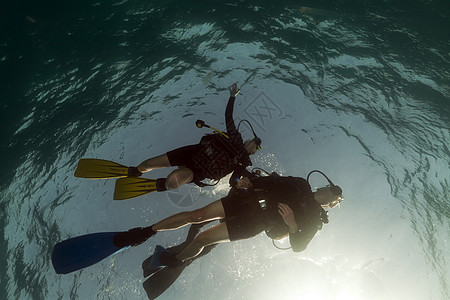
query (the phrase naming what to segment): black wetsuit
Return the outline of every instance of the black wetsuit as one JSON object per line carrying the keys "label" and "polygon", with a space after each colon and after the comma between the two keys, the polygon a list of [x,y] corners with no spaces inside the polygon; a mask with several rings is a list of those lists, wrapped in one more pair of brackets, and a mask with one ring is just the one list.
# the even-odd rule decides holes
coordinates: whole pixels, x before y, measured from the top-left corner
{"label": "black wetsuit", "polygon": [[[258,234],[264,230],[269,237],[275,239],[289,234],[292,249],[296,252],[303,251],[314,236],[318,230],[322,229],[322,223],[328,223],[326,213],[320,205],[314,198],[310,186],[305,179],[295,177],[266,176],[262,177],[255,177],[250,179],[253,185],[251,189],[245,190],[232,189],[227,197],[223,198],[222,202],[225,212],[225,222],[227,225],[230,241],[249,238]],[[286,203],[293,210],[295,219],[298,229],[297,233],[289,233],[288,227],[284,222],[281,216],[278,212],[278,203]]]}
{"label": "black wetsuit", "polygon": [[225,115],[226,126],[228,138],[220,134],[212,134],[204,136],[201,140],[199,144],[182,147],[174,150],[167,153],[171,166],[186,166],[194,172],[194,177],[193,182],[200,186],[204,186],[200,181],[206,178],[215,180],[219,180],[241,166],[251,166],[251,161],[248,153],[245,149],[242,137],[235,125],[233,118],[233,113],[235,97],[230,97],[226,108]]}

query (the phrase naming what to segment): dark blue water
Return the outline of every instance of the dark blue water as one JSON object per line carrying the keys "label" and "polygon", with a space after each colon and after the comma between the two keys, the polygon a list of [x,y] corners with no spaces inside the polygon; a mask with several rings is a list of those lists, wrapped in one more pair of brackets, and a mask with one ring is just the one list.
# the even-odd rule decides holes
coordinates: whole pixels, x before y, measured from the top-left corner
{"label": "dark blue water", "polygon": [[[173,232],[77,274],[56,276],[48,257],[54,244],[61,239],[92,232],[121,230],[149,224],[179,211],[203,206],[226,193],[226,184],[202,191],[189,186],[173,195],[152,195],[120,203],[112,201],[113,181],[83,181],[72,177],[77,160],[83,157],[103,158],[130,165],[185,144],[197,142],[202,134],[193,124],[199,117],[221,129],[228,86],[237,81],[242,90],[236,105],[236,119],[250,118],[265,145],[253,164],[289,175],[305,176],[312,169],[321,168],[343,187],[346,201],[330,215],[331,223],[314,241],[310,248],[300,255],[277,251],[265,236],[220,247],[188,268],[177,283],[160,298],[272,299],[277,296],[268,283],[277,283],[289,292],[287,299],[405,299],[448,299],[450,295],[449,278],[450,158],[450,4],[446,1],[362,1],[293,1],[280,3],[239,1],[223,3],[218,1],[96,1],[8,1],[0,4],[1,29],[0,56],[1,183],[1,259],[0,293],[8,299],[145,299],[139,264],[157,244],[172,245],[183,239],[183,233]],[[324,292],[321,288],[324,278],[333,288]],[[168,174],[164,170],[149,177]]]}

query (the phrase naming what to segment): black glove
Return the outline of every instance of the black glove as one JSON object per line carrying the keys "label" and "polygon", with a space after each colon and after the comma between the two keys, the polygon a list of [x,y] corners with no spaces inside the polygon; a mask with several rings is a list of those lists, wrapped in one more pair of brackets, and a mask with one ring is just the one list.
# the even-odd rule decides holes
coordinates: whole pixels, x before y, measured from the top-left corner
{"label": "black glove", "polygon": [[128,167],[128,176],[131,177],[138,177],[142,175],[142,172],[139,171],[137,167]]}
{"label": "black glove", "polygon": [[144,242],[149,238],[155,234],[156,234],[156,232],[152,230],[151,226],[147,227],[143,227],[145,228],[140,227],[131,229],[125,232],[120,232],[116,234],[113,238],[114,245],[118,247],[132,246],[136,246]]}

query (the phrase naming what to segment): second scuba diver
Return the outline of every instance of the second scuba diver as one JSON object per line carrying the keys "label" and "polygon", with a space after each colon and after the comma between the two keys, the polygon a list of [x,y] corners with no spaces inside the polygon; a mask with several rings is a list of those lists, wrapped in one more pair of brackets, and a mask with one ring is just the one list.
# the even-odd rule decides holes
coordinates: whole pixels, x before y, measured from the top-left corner
{"label": "second scuba diver", "polygon": [[[136,167],[129,167],[128,172],[129,176],[139,176],[143,173],[155,169],[173,166],[178,166],[178,168],[172,172],[165,178],[159,178],[156,182],[156,191],[162,191],[177,188],[187,183],[193,182],[202,187],[206,185],[200,181],[206,179],[219,180],[235,170],[236,168],[250,166],[252,165],[250,158],[260,147],[261,143],[261,139],[257,137],[253,130],[254,138],[244,142],[241,135],[235,125],[233,118],[233,109],[235,98],[240,91],[235,83],[230,89],[230,97],[225,111],[226,133],[214,134],[207,135],[202,138],[199,144],[185,146],[168,152],[162,155],[145,160]],[[196,125],[200,127],[205,124],[199,120]]]}
{"label": "second scuba diver", "polygon": [[[180,228],[189,224],[197,224],[214,220],[224,221],[198,234],[194,240],[180,252],[171,252],[158,245],[149,268],[157,268],[163,266],[175,267],[200,254],[206,246],[254,237],[263,231],[273,239],[278,239],[288,235],[293,252],[303,251],[323,224],[328,222],[327,214],[323,208],[332,208],[336,206],[343,200],[342,189],[334,184],[321,172],[316,170],[309,173],[307,179],[296,177],[283,177],[279,175],[243,177],[238,180],[227,196],[202,208],[192,211],[178,213],[146,228],[136,228],[124,233],[118,234],[114,237],[114,244],[119,247],[129,245],[136,246],[160,231],[172,230]],[[313,193],[308,181],[309,177],[314,172],[318,172],[325,176],[330,186],[319,188]]]}

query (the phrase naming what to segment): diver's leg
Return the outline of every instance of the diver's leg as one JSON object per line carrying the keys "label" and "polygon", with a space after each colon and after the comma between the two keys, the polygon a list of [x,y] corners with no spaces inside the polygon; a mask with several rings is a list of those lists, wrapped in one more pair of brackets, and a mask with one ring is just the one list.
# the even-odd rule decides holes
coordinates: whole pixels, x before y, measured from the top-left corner
{"label": "diver's leg", "polygon": [[166,167],[170,167],[171,165],[168,158],[167,154],[163,154],[146,160],[141,163],[137,166],[137,169],[142,173],[150,171],[154,169],[162,168]]}
{"label": "diver's leg", "polygon": [[186,167],[181,167],[169,174],[165,181],[164,185],[165,185],[166,189],[175,189],[181,186],[182,185],[189,183],[193,180],[194,176],[194,174],[192,170]]}
{"label": "diver's leg", "polygon": [[223,222],[207,230],[200,233],[186,248],[176,255],[176,259],[182,262],[186,260],[194,257],[201,253],[205,246],[225,242],[229,242],[229,236],[226,224],[226,222]]}
{"label": "diver's leg", "polygon": [[221,200],[218,200],[202,208],[192,211],[179,213],[165,219],[151,226],[154,232],[161,231],[177,229],[189,224],[196,224],[206,222],[212,220],[223,219],[225,216],[225,214]]}

